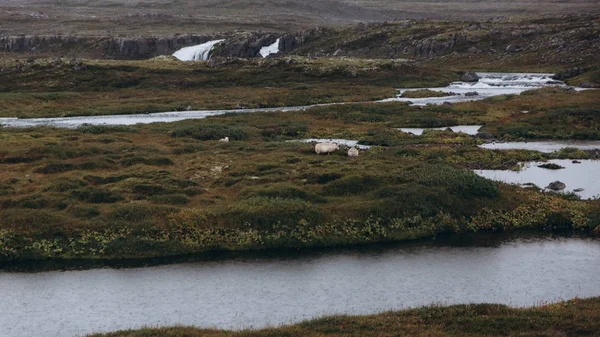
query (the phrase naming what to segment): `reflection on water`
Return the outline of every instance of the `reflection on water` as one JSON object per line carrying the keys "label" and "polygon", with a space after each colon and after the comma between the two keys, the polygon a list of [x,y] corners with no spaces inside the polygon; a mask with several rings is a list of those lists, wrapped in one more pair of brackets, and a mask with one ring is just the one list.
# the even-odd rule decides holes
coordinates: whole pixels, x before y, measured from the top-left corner
{"label": "reflection on water", "polygon": [[507,183],[522,184],[532,183],[541,188],[546,187],[550,183],[558,180],[566,184],[565,192],[571,192],[578,189],[584,189],[582,191],[574,193],[585,199],[589,199],[600,196],[600,161],[590,160],[581,160],[580,163],[574,163],[570,160],[551,160],[547,163],[553,163],[564,167],[564,169],[552,170],[538,167],[543,162],[535,162],[527,163],[521,171],[499,170],[474,170],[479,175],[494,180],[502,181]]}
{"label": "reflection on water", "polygon": [[535,141],[533,142],[498,142],[482,144],[479,147],[487,149],[498,150],[529,150],[547,153],[558,151],[565,148],[574,148],[584,150],[593,150],[600,149],[600,141]]}
{"label": "reflection on water", "polygon": [[576,297],[600,296],[600,284],[597,277],[600,264],[600,241],[591,239],[555,237],[532,237],[507,241],[489,240],[485,245],[471,245],[468,239],[457,245],[439,245],[423,244],[378,246],[371,248],[337,250],[294,256],[221,260],[127,269],[97,269],[82,271],[27,273],[0,273],[0,335],[5,337],[28,336],[68,337],[99,331],[177,324],[234,329],[284,324],[330,314],[367,314],[385,310],[420,306],[434,303],[447,304],[478,302],[495,302],[518,306],[526,306]]}

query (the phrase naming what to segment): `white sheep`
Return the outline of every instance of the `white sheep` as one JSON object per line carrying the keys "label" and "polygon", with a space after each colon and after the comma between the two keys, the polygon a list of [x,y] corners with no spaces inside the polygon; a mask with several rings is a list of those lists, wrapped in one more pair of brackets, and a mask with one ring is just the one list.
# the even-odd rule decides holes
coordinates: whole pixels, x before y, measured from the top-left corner
{"label": "white sheep", "polygon": [[229,137],[225,137],[221,139],[219,139],[219,142],[229,142]]}
{"label": "white sheep", "polygon": [[315,151],[317,154],[326,153],[328,154],[334,151],[339,149],[339,145],[335,143],[317,143],[315,146]]}
{"label": "white sheep", "polygon": [[349,149],[347,153],[349,157],[358,157],[359,153],[359,150],[357,148],[353,147]]}

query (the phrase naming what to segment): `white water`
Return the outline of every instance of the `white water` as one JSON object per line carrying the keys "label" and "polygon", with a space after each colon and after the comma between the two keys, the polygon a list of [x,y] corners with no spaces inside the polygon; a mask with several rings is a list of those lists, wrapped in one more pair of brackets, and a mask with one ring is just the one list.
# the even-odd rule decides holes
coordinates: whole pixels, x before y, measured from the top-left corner
{"label": "white water", "polygon": [[268,55],[275,54],[279,52],[279,48],[280,38],[278,38],[274,43],[268,46],[263,47],[260,49],[259,54],[264,58],[268,56]]}
{"label": "white water", "polygon": [[[0,118],[0,125],[8,127],[25,127],[50,126],[64,128],[75,128],[84,124],[95,125],[122,125],[143,124],[161,122],[172,122],[190,119],[198,119],[230,113],[284,111],[300,111],[311,107],[347,103],[330,103],[305,106],[278,108],[239,109],[225,110],[204,110],[180,112],[180,111],[156,113],[124,115],[64,117],[54,118],[36,118],[30,119]],[[551,81],[551,74],[511,73],[478,73],[482,78],[479,83],[473,83],[455,82],[444,88],[429,88],[433,90],[438,90],[459,93],[464,95],[435,98],[411,99],[398,97],[380,101],[378,102],[397,101],[410,101],[417,105],[434,104],[441,104],[446,101],[453,102],[471,101],[493,96],[507,94],[518,94],[526,90],[539,88],[549,85],[547,82]],[[214,40],[198,46],[186,48],[197,48],[197,50],[188,49],[185,53],[191,60],[197,53],[199,57],[209,57],[210,49],[205,45],[212,44],[211,46],[224,40]],[[465,97],[464,92],[477,91],[480,95],[472,97]],[[419,90],[417,89],[404,89],[400,94],[406,90]],[[182,53],[185,48],[174,54]],[[585,90],[580,87],[575,90]],[[205,46],[200,50],[199,46]],[[203,52],[208,50],[208,54]],[[565,87],[563,83],[559,85]]]}
{"label": "white water", "polygon": [[[399,101],[406,102],[410,102],[414,105],[424,105],[431,104],[438,105],[447,102],[454,103],[479,100],[494,96],[511,94],[514,95],[519,94],[525,91],[550,86],[569,87],[563,83],[552,79],[553,74],[539,73],[485,73],[477,73],[480,77],[479,82],[454,82],[446,87],[432,88],[419,88],[403,89],[399,90],[397,97],[383,100],[381,102]],[[453,96],[421,98],[405,98],[400,96],[405,92],[410,91],[422,90],[425,89],[454,94]],[[477,96],[464,96],[470,92],[477,92]],[[575,88],[575,90],[585,90],[582,88]]]}
{"label": "white water", "polygon": [[210,57],[210,53],[215,45],[225,40],[213,40],[202,44],[183,48],[175,52],[173,56],[182,61],[191,61],[208,60]]}
{"label": "white water", "polygon": [[487,143],[478,146],[482,148],[496,150],[531,150],[546,153],[551,153],[566,148],[574,148],[584,150],[591,150],[600,149],[600,141],[542,141],[538,142],[516,142],[494,143]]}
{"label": "white water", "polygon": [[486,178],[503,182],[524,185],[522,184],[532,183],[543,189],[553,181],[560,181],[566,184],[565,192],[572,192],[576,189],[583,188],[583,191],[575,193],[584,199],[590,199],[600,195],[600,161],[590,160],[581,160],[579,164],[575,164],[570,160],[551,160],[547,163],[553,163],[564,167],[564,169],[553,170],[538,167],[538,165],[544,164],[544,162],[531,162],[526,164],[523,169],[519,171],[501,170],[474,170],[475,173]]}
{"label": "white water", "polygon": [[292,142],[315,143],[322,143],[326,142],[339,144],[340,145],[344,145],[350,147],[355,147],[362,150],[366,150],[370,148],[371,148],[371,146],[365,145],[359,145],[357,140],[340,139],[326,138],[311,138],[309,139],[292,140],[288,142]]}
{"label": "white water", "polygon": [[[460,132],[470,135],[476,135],[482,126],[480,125],[459,125],[457,126],[449,126],[452,131],[457,133]],[[425,131],[430,130],[444,130],[448,127],[440,127],[438,128],[401,128],[397,129],[406,133],[411,133],[418,136],[422,135]]]}

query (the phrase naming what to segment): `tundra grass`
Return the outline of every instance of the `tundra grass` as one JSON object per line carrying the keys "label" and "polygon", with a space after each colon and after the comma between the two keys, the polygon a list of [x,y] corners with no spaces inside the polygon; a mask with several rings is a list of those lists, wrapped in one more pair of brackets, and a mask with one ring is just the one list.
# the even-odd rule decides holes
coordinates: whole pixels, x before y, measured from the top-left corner
{"label": "tundra grass", "polygon": [[597,336],[600,332],[600,298],[578,299],[528,308],[513,308],[497,304],[475,304],[440,307],[427,307],[363,316],[335,316],[322,318],[293,325],[259,330],[233,331],[198,329],[191,327],[148,328],[93,335],[90,337],[151,337],[158,336],[181,337],[231,337],[263,337],[282,336],[339,337],[362,336],[366,337],[397,336],[428,337],[432,336],[455,337],[467,337],[482,336],[486,337],[527,336]]}
{"label": "tundra grass", "polygon": [[38,60],[33,63],[19,66],[13,60],[3,59],[2,82],[0,86],[0,117],[55,117],[81,115],[122,114],[168,111],[297,106],[324,103],[370,101],[393,97],[397,87],[427,86],[442,86],[457,78],[458,74],[434,67],[424,67],[407,61],[395,60],[327,59],[310,59],[299,57],[291,57],[283,59],[252,60],[232,59],[221,59],[215,67],[207,62],[182,62],[174,60],[118,61],[84,60],[76,67],[65,60]]}
{"label": "tundra grass", "polygon": [[[236,250],[330,246],[416,239],[446,233],[499,230],[573,228],[593,235],[600,232],[598,200],[583,201],[567,196],[546,194],[486,180],[470,172],[474,168],[514,168],[522,161],[562,158],[583,159],[599,156],[595,151],[565,151],[549,154],[527,151],[494,151],[477,148],[481,140],[465,134],[442,131],[428,132],[419,137],[400,132],[394,127],[449,124],[451,118],[486,121],[491,125],[522,115],[518,109],[535,103],[540,116],[570,105],[593,108],[597,106],[597,98],[588,92],[575,93],[557,92],[552,103],[534,97],[548,95],[547,89],[529,94],[450,107],[412,107],[403,103],[365,104],[313,108],[306,111],[222,115],[201,120],[133,126],[84,126],[75,130],[46,128],[20,129],[0,129],[0,206],[0,260],[7,262],[31,259],[111,259],[177,255],[219,250]],[[310,137],[329,137],[355,139],[374,146],[351,160],[342,150],[328,155],[315,155],[313,145],[286,141]],[[589,118],[573,119],[573,125],[589,123]],[[232,140],[227,143],[216,141],[227,136]]]}

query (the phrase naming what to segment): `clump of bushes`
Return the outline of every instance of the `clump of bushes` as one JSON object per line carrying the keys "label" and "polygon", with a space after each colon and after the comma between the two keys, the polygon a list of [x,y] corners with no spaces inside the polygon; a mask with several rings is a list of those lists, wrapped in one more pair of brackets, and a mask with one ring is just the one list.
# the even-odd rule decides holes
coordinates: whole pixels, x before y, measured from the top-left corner
{"label": "clump of bushes", "polygon": [[546,163],[544,164],[538,165],[539,168],[549,169],[552,170],[564,169],[564,167],[560,165],[552,163]]}
{"label": "clump of bushes", "polygon": [[459,169],[449,166],[420,165],[404,172],[401,179],[408,181],[415,181],[423,185],[428,186],[443,188],[449,192],[466,199],[481,198],[497,198],[500,194],[497,184],[491,180],[481,177],[469,170],[463,169]]}
{"label": "clump of bushes", "polygon": [[138,164],[143,164],[151,166],[167,166],[175,164],[170,158],[166,157],[150,157],[150,158],[139,156],[133,156],[135,157],[130,157],[122,159],[119,163],[123,166],[132,166]]}
{"label": "clump of bushes", "polygon": [[246,199],[256,197],[276,198],[287,199],[299,199],[316,203],[323,203],[327,202],[327,199],[316,194],[308,192],[290,184],[279,184],[264,188],[253,188],[249,187],[242,190],[238,196],[239,199]]}
{"label": "clump of bushes", "polygon": [[136,129],[133,127],[125,125],[83,125],[79,127],[78,126],[77,131],[84,133],[93,134],[102,134],[112,132],[136,132]]}
{"label": "clump of bushes", "polygon": [[181,194],[166,194],[164,195],[156,195],[149,198],[151,202],[166,204],[178,205],[182,205],[186,204],[190,202],[190,199],[185,196],[187,195]]}
{"label": "clump of bushes", "polygon": [[309,223],[317,224],[324,221],[325,217],[322,211],[315,206],[303,200],[299,199],[271,198],[266,197],[253,197],[241,200],[234,203],[229,208],[222,216],[228,219],[231,224],[238,225],[249,224],[254,228],[265,230],[269,230],[278,225],[285,226],[292,226],[303,220]]}
{"label": "clump of bushes", "polygon": [[106,189],[91,187],[86,188],[72,191],[71,195],[81,201],[92,203],[113,203],[124,200],[123,196],[115,192]]}
{"label": "clump of bushes", "polygon": [[351,176],[346,176],[330,183],[324,188],[324,192],[329,195],[334,195],[338,196],[358,194],[376,189],[390,181],[389,177],[372,175],[349,175]]}
{"label": "clump of bushes", "polygon": [[171,132],[171,137],[190,137],[201,140],[217,140],[228,136],[230,140],[240,140],[248,138],[246,134],[241,128],[220,124],[213,123],[211,124],[203,124],[179,127]]}
{"label": "clump of bushes", "polygon": [[262,137],[268,140],[280,138],[290,138],[299,137],[303,135],[307,134],[309,129],[307,123],[303,122],[293,121],[285,121],[277,124],[266,126],[262,128],[261,133]]}

